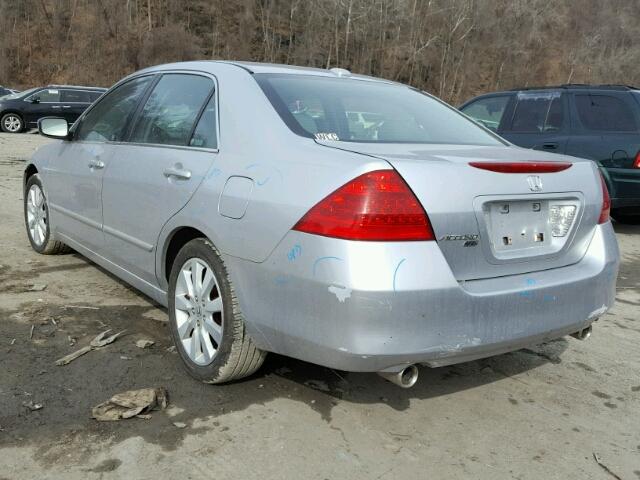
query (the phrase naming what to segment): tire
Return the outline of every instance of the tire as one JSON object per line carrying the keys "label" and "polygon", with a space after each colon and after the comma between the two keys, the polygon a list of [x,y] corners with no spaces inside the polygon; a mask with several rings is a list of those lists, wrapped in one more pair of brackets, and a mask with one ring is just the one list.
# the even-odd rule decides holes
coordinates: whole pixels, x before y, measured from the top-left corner
{"label": "tire", "polygon": [[[252,374],[260,368],[266,356],[266,352],[259,350],[247,334],[242,314],[225,266],[215,247],[207,239],[199,238],[188,242],[179,252],[174,261],[169,280],[168,302],[170,330],[174,343],[188,373],[195,378],[203,382],[216,384],[237,380]],[[196,289],[189,288],[195,277]],[[212,285],[208,290],[204,285]],[[203,284],[202,289],[197,285]],[[209,275],[213,276],[213,282]]]}
{"label": "tire", "polygon": [[20,115],[16,113],[5,113],[0,120],[0,127],[4,133],[21,133],[24,129],[24,121]]}
{"label": "tire", "polygon": [[71,249],[63,243],[55,239],[51,231],[49,208],[39,174],[33,174],[28,180],[25,187],[23,204],[24,210],[25,225],[28,238],[33,249],[40,254],[50,255],[68,253]]}

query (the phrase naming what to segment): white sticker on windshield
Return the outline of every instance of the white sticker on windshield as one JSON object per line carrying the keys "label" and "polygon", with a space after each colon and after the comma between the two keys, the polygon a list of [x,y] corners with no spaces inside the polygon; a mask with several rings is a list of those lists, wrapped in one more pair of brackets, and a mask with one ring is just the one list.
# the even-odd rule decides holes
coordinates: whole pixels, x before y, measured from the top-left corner
{"label": "white sticker on windshield", "polygon": [[49,94],[53,94],[54,95],[59,93],[59,91],[57,90],[49,89],[48,92]]}
{"label": "white sticker on windshield", "polygon": [[316,140],[333,141],[339,141],[339,136],[335,133],[321,133],[319,132],[314,135]]}

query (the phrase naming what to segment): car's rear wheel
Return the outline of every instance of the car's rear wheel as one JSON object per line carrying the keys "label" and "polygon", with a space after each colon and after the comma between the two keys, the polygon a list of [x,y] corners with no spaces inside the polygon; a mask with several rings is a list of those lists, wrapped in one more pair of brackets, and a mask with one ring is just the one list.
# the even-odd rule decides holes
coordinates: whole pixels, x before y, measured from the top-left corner
{"label": "car's rear wheel", "polygon": [[49,208],[39,174],[34,174],[27,181],[24,194],[24,211],[25,223],[28,237],[32,247],[36,252],[48,255],[65,253],[71,250],[65,244],[55,239],[53,235],[50,221]]}
{"label": "car's rear wheel", "polygon": [[0,126],[2,130],[7,133],[17,133],[21,132],[24,128],[24,124],[23,120],[21,116],[15,113],[8,113],[4,114],[0,120]]}
{"label": "car's rear wheel", "polygon": [[174,342],[188,372],[197,379],[207,383],[221,383],[243,378],[255,372],[263,363],[266,353],[258,349],[247,334],[242,314],[224,264],[215,247],[207,239],[195,239],[186,244],[180,251],[174,261],[169,281],[169,306],[170,328]]}

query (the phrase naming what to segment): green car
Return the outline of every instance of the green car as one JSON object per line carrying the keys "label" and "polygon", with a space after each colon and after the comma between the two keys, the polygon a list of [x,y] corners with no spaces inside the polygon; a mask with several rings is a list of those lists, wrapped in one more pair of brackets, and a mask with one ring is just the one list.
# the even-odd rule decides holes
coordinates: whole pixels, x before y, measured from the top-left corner
{"label": "green car", "polygon": [[590,159],[597,163],[604,177],[611,196],[613,217],[621,223],[640,223],[640,90],[632,87],[613,85],[564,85],[555,87],[517,89],[478,96],[468,101],[460,107],[461,111],[485,127],[518,146]]}

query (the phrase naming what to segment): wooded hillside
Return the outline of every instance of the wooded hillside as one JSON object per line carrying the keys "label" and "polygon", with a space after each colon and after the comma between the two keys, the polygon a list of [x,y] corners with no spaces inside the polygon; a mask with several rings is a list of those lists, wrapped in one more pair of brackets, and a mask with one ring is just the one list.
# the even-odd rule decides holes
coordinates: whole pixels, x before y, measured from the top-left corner
{"label": "wooded hillside", "polygon": [[358,72],[399,80],[427,90],[455,104],[481,92],[518,86],[566,83],[609,83],[640,84],[640,0],[221,0],[0,0],[0,84],[22,89],[52,82],[109,86],[124,75],[151,64],[193,59],[238,59],[326,67],[338,66]]}

